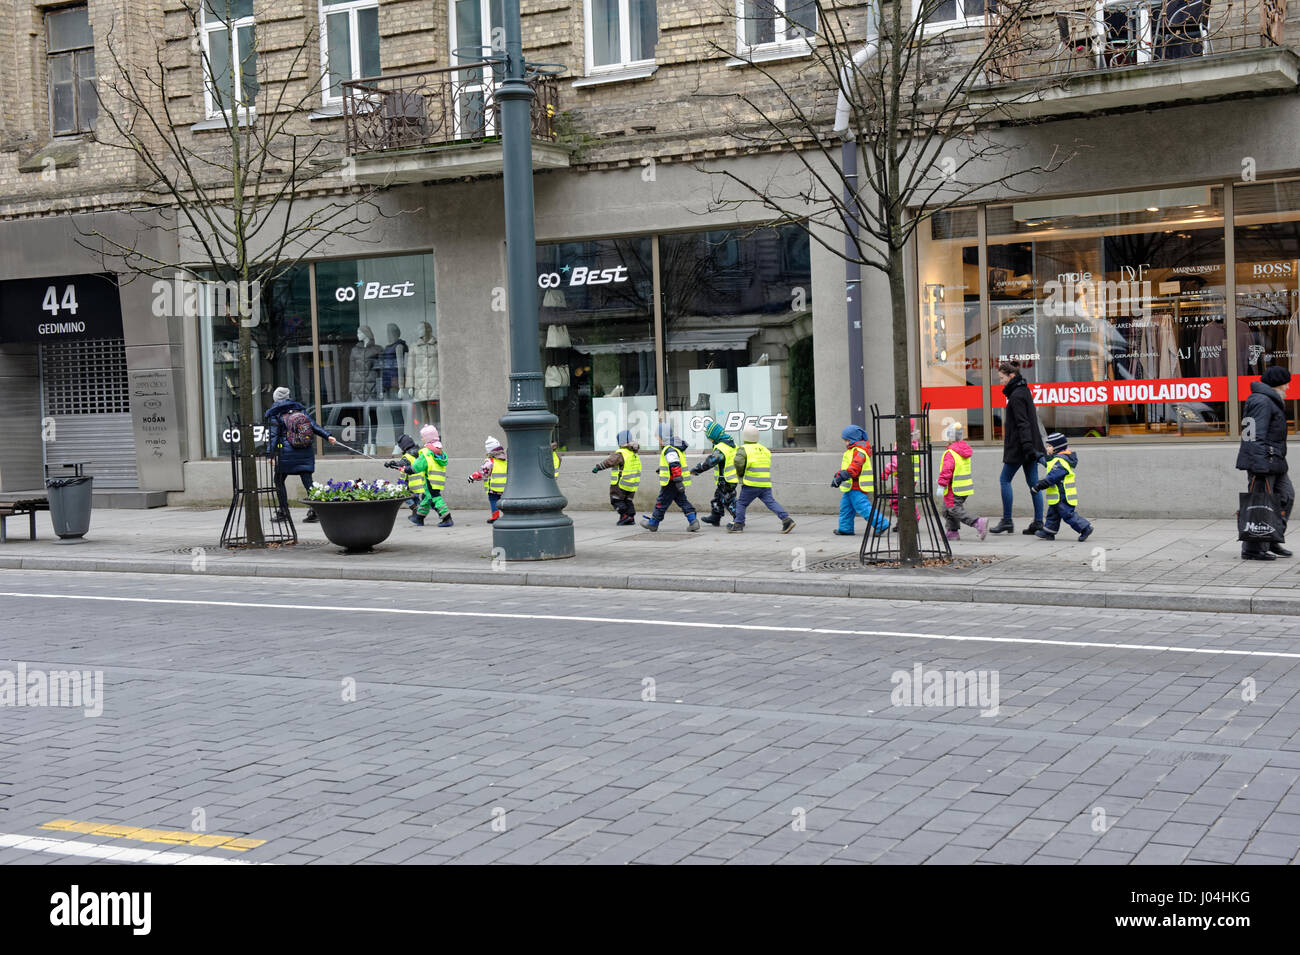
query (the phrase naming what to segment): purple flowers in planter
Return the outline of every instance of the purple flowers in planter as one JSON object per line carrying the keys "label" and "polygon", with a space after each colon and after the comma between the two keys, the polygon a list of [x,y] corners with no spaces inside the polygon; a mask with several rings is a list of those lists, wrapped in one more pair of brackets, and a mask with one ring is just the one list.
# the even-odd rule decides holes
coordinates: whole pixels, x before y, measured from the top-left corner
{"label": "purple flowers in planter", "polygon": [[370,481],[359,479],[340,481],[330,479],[326,484],[314,483],[307,496],[309,501],[335,502],[348,501],[373,501],[406,498],[410,493],[404,486],[381,479]]}

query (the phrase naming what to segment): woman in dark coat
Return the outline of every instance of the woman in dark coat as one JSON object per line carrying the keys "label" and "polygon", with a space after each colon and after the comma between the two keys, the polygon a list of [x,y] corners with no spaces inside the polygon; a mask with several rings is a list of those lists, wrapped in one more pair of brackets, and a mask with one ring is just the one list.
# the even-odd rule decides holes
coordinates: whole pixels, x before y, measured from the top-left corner
{"label": "woman in dark coat", "polygon": [[[1296,494],[1289,478],[1286,456],[1287,422],[1284,400],[1291,376],[1288,370],[1273,365],[1264,371],[1261,381],[1253,382],[1243,410],[1241,442],[1236,464],[1237,469],[1248,471],[1248,488],[1257,483],[1266,484],[1278,498],[1284,530]],[[1265,546],[1263,542],[1243,541],[1241,557],[1248,560],[1274,560],[1276,556],[1290,557],[1292,553],[1279,542]]]}
{"label": "woman in dark coat", "polygon": [[1043,493],[1033,490],[1038,481],[1038,462],[1046,453],[1031,392],[1020,371],[1019,363],[1003,362],[998,369],[1007,405],[1003,417],[1004,443],[1004,465],[999,479],[1004,514],[999,524],[988,529],[993,533],[1008,533],[1014,531],[1012,519],[1013,498],[1012,481],[1018,471],[1022,471],[1030,490],[1034,513],[1034,521],[1021,533],[1032,536],[1043,527],[1044,504]]}
{"label": "woman in dark coat", "polygon": [[[305,407],[299,402],[291,400],[289,388],[279,387],[273,393],[274,404],[264,414],[267,425],[267,453],[281,452],[275,475],[275,482],[280,508],[277,519],[288,520],[288,502],[286,484],[286,475],[298,474],[305,489],[310,491],[315,464],[315,445],[314,441],[304,448],[293,448],[287,439],[284,417],[294,412],[306,412]],[[311,427],[314,434],[335,445],[336,439],[311,419]],[[319,520],[310,508],[304,522],[314,522]]]}

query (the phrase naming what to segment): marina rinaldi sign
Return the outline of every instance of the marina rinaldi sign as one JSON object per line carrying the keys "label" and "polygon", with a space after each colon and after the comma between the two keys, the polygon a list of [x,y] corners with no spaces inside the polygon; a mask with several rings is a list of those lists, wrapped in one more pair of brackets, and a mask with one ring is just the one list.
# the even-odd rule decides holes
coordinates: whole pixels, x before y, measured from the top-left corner
{"label": "marina rinaldi sign", "polygon": [[119,291],[115,277],[111,273],[70,275],[49,278],[6,280],[0,282],[0,343],[41,342],[81,339],[119,339],[123,337],[122,316]]}

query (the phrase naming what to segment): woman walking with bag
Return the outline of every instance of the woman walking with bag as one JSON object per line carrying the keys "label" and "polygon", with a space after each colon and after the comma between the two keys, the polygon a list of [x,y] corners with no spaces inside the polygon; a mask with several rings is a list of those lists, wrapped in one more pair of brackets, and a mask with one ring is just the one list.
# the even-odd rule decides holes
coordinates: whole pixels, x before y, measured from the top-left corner
{"label": "woman walking with bag", "polygon": [[[1261,381],[1251,383],[1251,393],[1245,404],[1242,420],[1242,437],[1236,464],[1237,469],[1248,471],[1248,491],[1260,485],[1266,488],[1277,497],[1283,532],[1295,497],[1294,488],[1289,478],[1286,457],[1287,423],[1284,400],[1291,376],[1288,370],[1272,365],[1264,371]],[[1267,543],[1260,541],[1242,541],[1241,558],[1247,560],[1273,560],[1278,556],[1289,557],[1293,554],[1280,543]]]}
{"label": "woman walking with bag", "polygon": [[1015,362],[1002,362],[997,369],[1007,403],[1003,421],[1004,439],[1004,463],[1000,476],[1000,484],[1003,512],[1001,522],[988,529],[993,534],[1014,532],[1012,517],[1013,498],[1012,481],[1019,470],[1023,472],[1032,497],[1034,521],[1021,533],[1032,536],[1043,527],[1044,505],[1043,493],[1033,490],[1039,479],[1037,462],[1045,456],[1046,451],[1031,391],[1020,372],[1020,365]]}

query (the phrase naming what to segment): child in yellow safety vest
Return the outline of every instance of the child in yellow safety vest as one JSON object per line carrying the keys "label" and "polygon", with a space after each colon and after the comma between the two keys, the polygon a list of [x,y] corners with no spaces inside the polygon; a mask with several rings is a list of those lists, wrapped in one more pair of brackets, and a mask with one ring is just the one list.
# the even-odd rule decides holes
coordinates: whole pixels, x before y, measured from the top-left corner
{"label": "child in yellow safety vest", "polygon": [[619,516],[616,526],[631,526],[635,524],[635,510],[634,496],[639,486],[642,468],[639,456],[639,445],[633,441],[630,430],[623,430],[616,435],[620,446],[615,452],[592,468],[593,475],[604,469],[612,469],[610,484],[610,504]]}
{"label": "child in yellow safety vest", "polygon": [[842,431],[841,437],[845,445],[840,468],[832,479],[831,486],[839,489],[841,495],[838,525],[833,533],[838,536],[855,536],[856,516],[861,516],[880,534],[890,529],[888,517],[874,509],[872,500],[875,490],[872,461],[872,450],[867,434],[860,425],[848,425]]}
{"label": "child in yellow safety vest", "polygon": [[418,526],[422,526],[431,509],[436,511],[441,519],[437,526],[444,528],[454,526],[450,510],[443,497],[448,459],[442,447],[437,429],[430,424],[421,429],[420,436],[424,443],[415,461],[409,464],[408,488],[411,481],[418,476],[423,478],[424,485],[423,492],[409,520]]}
{"label": "child in yellow safety vest", "polygon": [[467,482],[484,481],[490,507],[492,512],[487,522],[491,524],[500,518],[499,501],[506,487],[507,477],[507,468],[506,451],[495,437],[489,435],[485,440],[484,446],[487,457],[477,470],[470,475]]}
{"label": "child in yellow safety vest", "polygon": [[656,532],[670,505],[675,502],[686,515],[688,522],[688,531],[697,532],[700,527],[696,509],[686,496],[685,488],[690,487],[691,477],[685,466],[684,453],[688,442],[676,436],[670,423],[660,423],[659,428],[660,453],[658,471],[660,491],[652,513],[644,518],[641,525],[651,532]]}
{"label": "child in yellow safety vest", "polygon": [[734,438],[717,422],[709,422],[705,432],[706,438],[713,443],[713,450],[703,461],[690,469],[691,475],[700,475],[712,469],[716,471],[715,490],[711,502],[711,512],[709,516],[701,518],[702,522],[718,527],[725,512],[735,515],[738,479],[734,465],[736,450]]}
{"label": "child in yellow safety vest", "polygon": [[734,522],[728,525],[728,533],[740,533],[744,531],[747,507],[755,500],[761,500],[781,521],[781,533],[787,533],[795,526],[795,522],[775,498],[772,491],[771,468],[772,452],[759,442],[759,433],[756,427],[748,425],[742,431],[743,444],[736,451],[733,461],[741,486],[737,501]]}
{"label": "child in yellow safety vest", "polygon": [[1060,432],[1046,435],[1046,475],[1033,488],[1037,491],[1046,491],[1045,499],[1047,510],[1043,528],[1035,532],[1036,536],[1049,541],[1054,539],[1062,521],[1079,533],[1078,541],[1085,541],[1093,534],[1094,526],[1077,512],[1077,494],[1075,476],[1078,460],[1077,454],[1069,450],[1066,437]]}
{"label": "child in yellow safety vest", "polygon": [[943,431],[943,437],[948,446],[942,454],[940,472],[936,483],[944,490],[943,507],[947,540],[958,540],[960,524],[975,527],[981,541],[987,537],[989,519],[970,517],[964,505],[974,488],[972,464],[973,450],[963,438],[963,428],[957,424],[951,424]]}

